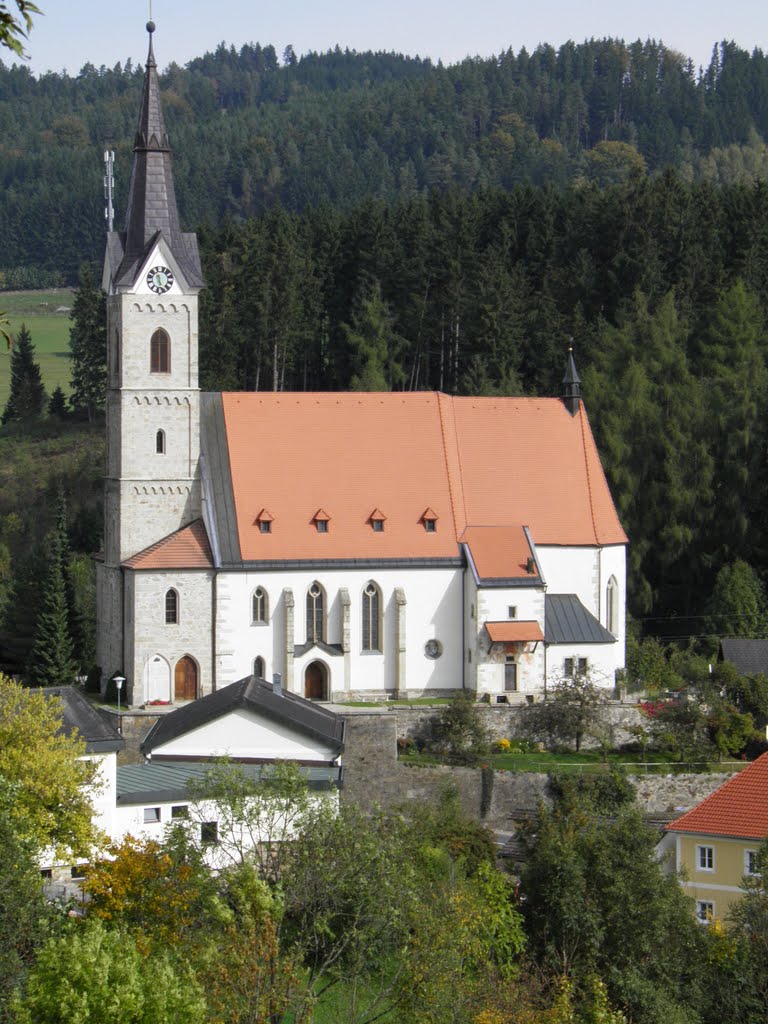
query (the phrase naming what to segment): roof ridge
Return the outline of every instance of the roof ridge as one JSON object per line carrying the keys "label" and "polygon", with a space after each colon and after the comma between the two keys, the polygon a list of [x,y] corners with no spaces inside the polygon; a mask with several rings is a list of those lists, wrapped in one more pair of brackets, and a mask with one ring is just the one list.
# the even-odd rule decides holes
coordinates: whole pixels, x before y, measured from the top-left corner
{"label": "roof ridge", "polygon": [[[467,522],[466,500],[463,483],[463,477],[458,439],[458,433],[455,416],[455,408],[452,396],[439,392],[435,392],[437,400],[444,460],[446,469],[447,482],[454,524],[454,530],[456,537],[466,528]],[[460,532],[457,513],[457,497],[454,492],[453,474],[448,452],[448,442],[445,419],[443,413],[443,399],[450,404],[452,423],[452,439],[458,464],[456,468],[458,479],[458,485],[461,491],[460,497],[462,516]]]}
{"label": "roof ridge", "polygon": [[[588,494],[590,518],[592,523],[595,544],[599,546],[600,542],[595,516],[594,499],[589,461],[587,453],[588,441],[587,435],[588,423],[585,415],[583,402],[579,402],[579,414],[582,444],[582,452],[584,461]],[[594,446],[594,438],[590,437],[590,438]]]}

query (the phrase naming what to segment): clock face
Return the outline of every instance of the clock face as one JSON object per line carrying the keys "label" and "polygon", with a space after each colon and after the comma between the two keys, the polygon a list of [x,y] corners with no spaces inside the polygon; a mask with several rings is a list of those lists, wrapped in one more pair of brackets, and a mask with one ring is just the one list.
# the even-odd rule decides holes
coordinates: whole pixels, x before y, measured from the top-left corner
{"label": "clock face", "polygon": [[172,271],[168,268],[164,266],[158,266],[153,268],[148,272],[147,279],[148,286],[154,293],[161,294],[168,291],[173,284],[174,280]]}

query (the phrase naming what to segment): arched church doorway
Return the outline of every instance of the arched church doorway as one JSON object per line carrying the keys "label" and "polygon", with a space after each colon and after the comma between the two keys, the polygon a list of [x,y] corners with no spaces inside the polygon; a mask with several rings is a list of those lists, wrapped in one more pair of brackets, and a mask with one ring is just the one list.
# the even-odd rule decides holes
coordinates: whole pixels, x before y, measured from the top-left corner
{"label": "arched church doorway", "polygon": [[316,700],[328,700],[327,673],[326,665],[319,661],[313,661],[306,666],[305,675],[304,695],[307,699]]}
{"label": "arched church doorway", "polygon": [[153,655],[144,667],[144,698],[146,702],[157,701],[171,701],[171,676],[169,663],[160,655]]}
{"label": "arched church doorway", "polygon": [[198,693],[198,670],[196,662],[190,656],[185,655],[176,663],[174,686],[174,697],[176,701],[196,700]]}

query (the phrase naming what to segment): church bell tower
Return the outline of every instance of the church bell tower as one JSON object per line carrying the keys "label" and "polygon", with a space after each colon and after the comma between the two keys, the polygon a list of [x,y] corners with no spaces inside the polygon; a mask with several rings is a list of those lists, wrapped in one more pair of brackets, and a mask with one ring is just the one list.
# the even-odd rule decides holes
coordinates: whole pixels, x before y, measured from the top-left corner
{"label": "church bell tower", "polygon": [[125,229],[108,233],[102,285],[107,295],[107,344],[108,384],[106,410],[107,445],[104,558],[97,575],[98,605],[97,658],[106,679],[123,668],[124,599],[121,563],[201,516],[199,468],[198,293],[204,284],[195,234],[181,232],[171,167],[171,153],[161,106],[160,89],[152,42],[154,23],[148,22],[149,45],[139,118],[135,139]]}

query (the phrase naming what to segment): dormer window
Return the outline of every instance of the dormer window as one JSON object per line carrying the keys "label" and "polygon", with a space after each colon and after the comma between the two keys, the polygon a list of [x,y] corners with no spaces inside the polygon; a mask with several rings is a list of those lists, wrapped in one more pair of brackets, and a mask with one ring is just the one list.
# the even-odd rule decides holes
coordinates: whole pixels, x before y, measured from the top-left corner
{"label": "dormer window", "polygon": [[261,534],[267,534],[271,533],[272,522],[274,521],[272,516],[266,508],[263,508],[254,521],[258,527]]}
{"label": "dormer window", "polygon": [[428,532],[433,533],[437,531],[437,521],[438,517],[436,512],[432,508],[427,508],[423,513],[421,518],[425,531]]}
{"label": "dormer window", "polygon": [[329,526],[330,518],[326,512],[321,507],[314,515],[313,520],[317,532],[325,534],[329,532]]}
{"label": "dormer window", "polygon": [[384,532],[384,525],[386,518],[384,514],[377,508],[371,514],[369,518],[372,528],[374,532]]}

